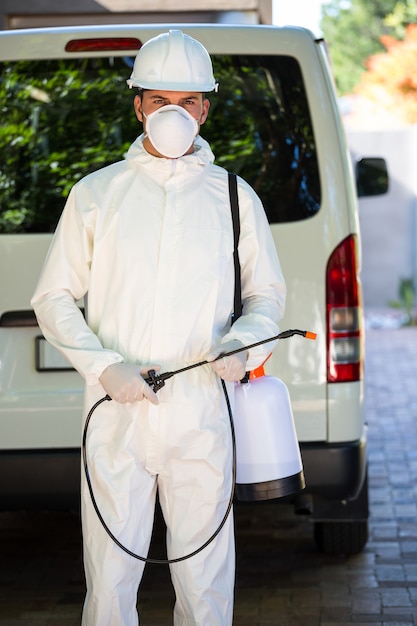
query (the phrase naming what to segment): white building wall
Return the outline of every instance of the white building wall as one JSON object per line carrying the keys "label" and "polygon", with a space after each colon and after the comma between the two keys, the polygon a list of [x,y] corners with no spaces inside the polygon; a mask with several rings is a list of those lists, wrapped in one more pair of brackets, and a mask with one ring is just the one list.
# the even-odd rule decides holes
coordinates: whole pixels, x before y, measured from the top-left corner
{"label": "white building wall", "polygon": [[402,278],[413,278],[417,284],[417,255],[416,251],[417,233],[416,221],[417,161],[417,126],[405,126],[401,128],[384,130],[347,130],[347,139],[354,157],[384,157],[387,163],[390,181],[389,193],[379,196],[359,199],[359,210],[362,238],[362,280],[365,306],[378,308],[387,306],[390,300],[399,300],[398,289]]}

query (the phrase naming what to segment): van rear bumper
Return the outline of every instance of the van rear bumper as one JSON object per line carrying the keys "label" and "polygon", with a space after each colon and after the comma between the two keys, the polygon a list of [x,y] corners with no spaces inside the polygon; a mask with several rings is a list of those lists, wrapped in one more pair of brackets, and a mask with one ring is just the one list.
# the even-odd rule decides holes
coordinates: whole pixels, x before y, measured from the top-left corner
{"label": "van rear bumper", "polygon": [[[0,451],[0,510],[35,509],[44,509],[64,510],[79,509],[80,499],[81,454],[79,447],[69,449],[40,449],[36,450]],[[366,477],[366,437],[358,441],[340,444],[326,444],[322,442],[310,443],[300,443],[306,485],[303,495],[309,494],[331,500],[343,501],[355,500],[360,492]]]}
{"label": "van rear bumper", "polygon": [[355,500],[360,492],[366,477],[367,460],[366,455],[366,436],[357,441],[337,444],[327,444],[323,442],[307,443],[300,443],[300,449],[303,463],[306,486],[304,493],[321,496],[329,500]]}
{"label": "van rear bumper", "polygon": [[10,451],[0,450],[0,510],[39,509],[66,510],[80,510],[80,483],[81,461],[79,448],[69,449],[43,449]]}

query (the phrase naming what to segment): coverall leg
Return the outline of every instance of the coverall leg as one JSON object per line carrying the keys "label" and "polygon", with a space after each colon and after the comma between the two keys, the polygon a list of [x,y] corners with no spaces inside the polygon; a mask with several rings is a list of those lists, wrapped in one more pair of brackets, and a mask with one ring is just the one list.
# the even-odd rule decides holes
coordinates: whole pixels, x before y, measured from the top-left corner
{"label": "coverall leg", "polygon": [[[148,553],[153,525],[157,487],[157,478],[145,469],[140,461],[142,442],[147,436],[138,437],[138,426],[141,422],[138,406],[107,402],[98,407],[90,423],[87,440],[87,455],[89,472],[97,505],[107,525],[116,538],[131,551],[145,557]],[[84,553],[84,565],[87,589],[83,612],[82,626],[138,626],[137,595],[145,564],[124,552],[109,536],[103,527],[93,507],[85,476],[82,470],[82,522]],[[86,406],[92,406],[91,390],[87,395]]]}
{"label": "coverall leg", "polygon": [[[205,387],[205,376],[201,373],[201,386],[188,384],[188,399],[183,401],[182,412],[179,405],[175,406],[176,415],[165,422],[167,429],[174,423],[178,430],[176,437],[164,436],[168,440],[172,440],[174,447],[167,446],[166,451],[158,478],[159,499],[167,527],[167,557],[173,559],[189,554],[201,547],[218,529],[228,508],[232,486],[232,451],[230,425],[223,394],[218,381],[209,384],[212,390],[205,403],[201,404],[201,396]],[[174,611],[174,626],[232,626],[235,573],[235,550],[233,516],[231,511],[225,524],[210,544],[190,558],[170,565],[171,576],[176,595],[176,603]],[[177,387],[175,397],[180,397],[180,391]]]}

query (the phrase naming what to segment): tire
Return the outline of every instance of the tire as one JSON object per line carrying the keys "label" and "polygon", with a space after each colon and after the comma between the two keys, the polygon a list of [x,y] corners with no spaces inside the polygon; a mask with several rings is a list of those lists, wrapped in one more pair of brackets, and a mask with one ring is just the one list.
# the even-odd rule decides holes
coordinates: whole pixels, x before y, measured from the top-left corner
{"label": "tire", "polygon": [[315,522],[314,526],[314,537],[317,545],[322,553],[329,554],[355,554],[362,551],[368,539],[368,520],[348,521]]}

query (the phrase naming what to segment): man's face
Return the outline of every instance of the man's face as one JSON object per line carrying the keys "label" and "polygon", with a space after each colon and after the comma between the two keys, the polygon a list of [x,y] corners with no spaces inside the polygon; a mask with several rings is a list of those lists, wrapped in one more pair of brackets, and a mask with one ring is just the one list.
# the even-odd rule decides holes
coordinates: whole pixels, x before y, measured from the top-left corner
{"label": "man's face", "polygon": [[[137,118],[143,125],[144,131],[146,134],[146,119],[143,113],[148,116],[155,111],[160,108],[167,105],[175,105],[183,107],[198,123],[199,127],[204,123],[207,118],[210,104],[208,100],[199,92],[157,91],[159,90],[147,90],[142,93],[142,97],[136,95],[134,101],[134,106]],[[148,137],[144,137],[144,148],[151,154],[155,156],[162,156],[151,143]],[[192,144],[187,154],[193,151]]]}

